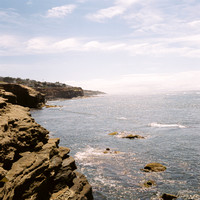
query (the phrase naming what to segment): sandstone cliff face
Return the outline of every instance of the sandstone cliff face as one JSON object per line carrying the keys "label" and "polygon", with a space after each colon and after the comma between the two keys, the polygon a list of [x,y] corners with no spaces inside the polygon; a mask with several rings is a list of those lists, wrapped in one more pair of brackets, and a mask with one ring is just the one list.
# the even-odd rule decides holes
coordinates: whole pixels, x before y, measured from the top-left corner
{"label": "sandstone cliff face", "polygon": [[49,139],[48,134],[49,132],[38,124],[35,121],[31,116],[28,109],[21,106],[8,103],[6,99],[0,97],[0,199],[5,200],[51,200],[62,200],[66,199],[79,200],[88,200],[93,199],[91,187],[85,177],[85,176],[77,172],[74,159],[69,154],[70,150],[65,147],[58,147],[59,139]]}
{"label": "sandstone cliff face", "polygon": [[48,100],[55,99],[59,99],[61,98],[68,99],[81,96],[84,96],[84,92],[83,92],[82,88],[78,87],[51,87],[43,88],[37,87],[39,88],[34,88],[38,91],[44,94],[45,94],[46,99],[50,99]]}
{"label": "sandstone cliff face", "polygon": [[[5,83],[1,83],[0,86],[0,88],[4,89],[6,92],[13,93],[13,94],[16,98],[16,102],[14,102],[14,99],[12,103],[16,103],[20,105],[32,108],[38,108],[42,106],[45,102],[45,96],[39,92],[27,86],[16,84]],[[4,95],[0,95],[1,96],[5,98],[7,97]],[[8,94],[7,96],[9,96]]]}

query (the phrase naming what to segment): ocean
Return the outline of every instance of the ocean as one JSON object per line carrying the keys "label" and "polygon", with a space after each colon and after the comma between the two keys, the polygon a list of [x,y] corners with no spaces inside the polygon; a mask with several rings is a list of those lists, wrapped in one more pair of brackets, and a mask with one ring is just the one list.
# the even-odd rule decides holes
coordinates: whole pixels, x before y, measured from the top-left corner
{"label": "ocean", "polygon": [[[84,98],[67,100],[49,101],[48,105],[57,105],[57,107],[44,108],[40,110],[32,110],[31,113],[37,122],[50,131],[50,137],[60,137],[60,146],[65,146],[71,149],[71,154],[75,159],[78,170],[86,176],[92,186],[95,200],[158,200],[163,193],[168,193],[178,196],[178,200],[196,200],[200,199],[200,92],[180,92],[157,95],[129,95],[125,96],[115,95],[108,95],[89,98]],[[166,171],[160,172],[152,172],[148,173],[140,170],[147,164],[152,162],[157,162],[162,164],[167,167]],[[129,139],[121,137],[129,134],[136,134],[144,137],[144,139]],[[152,180],[156,183],[151,188],[144,187],[144,181]],[[116,131],[118,135],[108,135]],[[107,148],[111,149],[106,151]]]}

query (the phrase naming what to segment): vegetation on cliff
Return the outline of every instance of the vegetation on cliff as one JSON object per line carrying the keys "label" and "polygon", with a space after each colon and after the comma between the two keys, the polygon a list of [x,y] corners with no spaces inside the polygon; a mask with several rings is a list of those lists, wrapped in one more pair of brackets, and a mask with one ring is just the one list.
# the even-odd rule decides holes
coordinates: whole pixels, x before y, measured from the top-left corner
{"label": "vegetation on cliff", "polygon": [[45,82],[47,81],[42,82],[34,80],[17,78],[9,77],[0,77],[0,82],[2,82],[26,85],[27,86],[33,88],[38,91],[44,94],[46,99],[48,100],[57,99],[63,98],[66,99],[77,97],[88,96],[92,96],[102,94],[106,94],[100,91],[84,90],[80,87],[75,87],[58,82],[53,83],[51,82]]}

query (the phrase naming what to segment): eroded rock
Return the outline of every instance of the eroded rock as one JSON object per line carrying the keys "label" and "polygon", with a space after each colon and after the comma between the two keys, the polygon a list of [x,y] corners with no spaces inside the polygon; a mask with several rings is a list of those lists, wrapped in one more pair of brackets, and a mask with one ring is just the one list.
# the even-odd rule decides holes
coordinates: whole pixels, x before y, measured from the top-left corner
{"label": "eroded rock", "polygon": [[[9,95],[7,95],[7,98],[5,95],[2,97],[10,99],[9,103],[16,103],[19,105],[20,105],[32,108],[40,108],[45,102],[45,96],[41,93],[27,86],[22,85],[18,84],[4,83],[0,83],[0,88],[2,88],[7,92],[9,92],[9,94],[15,95],[12,97]],[[17,98],[14,100],[15,96]]]}
{"label": "eroded rock", "polygon": [[0,105],[2,105],[0,109],[0,187],[0,200],[16,200],[20,199],[27,200],[49,200],[68,199],[66,195],[70,192],[70,199],[83,199],[88,200],[93,199],[91,187],[84,175],[77,173],[75,161],[69,154],[70,150],[65,147],[59,147],[59,138],[49,139],[49,132],[44,128],[37,124],[34,119],[30,116],[29,109],[18,105],[13,105],[7,102],[6,99],[0,98]]}
{"label": "eroded rock", "polygon": [[163,165],[159,163],[151,163],[147,164],[144,168],[145,169],[141,169],[142,171],[147,172],[159,172],[167,170],[165,169],[167,168]]}

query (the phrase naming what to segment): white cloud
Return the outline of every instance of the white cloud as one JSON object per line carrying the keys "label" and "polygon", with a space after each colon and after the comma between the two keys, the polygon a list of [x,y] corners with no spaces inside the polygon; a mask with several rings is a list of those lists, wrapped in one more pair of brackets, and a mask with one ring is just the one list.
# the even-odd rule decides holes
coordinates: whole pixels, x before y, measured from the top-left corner
{"label": "white cloud", "polygon": [[58,7],[53,7],[53,8],[48,10],[46,17],[49,18],[58,18],[65,17],[67,15],[72,13],[76,7],[76,5],[71,4],[69,5],[65,5]]}
{"label": "white cloud", "polygon": [[111,18],[118,15],[122,14],[125,10],[125,8],[118,6],[115,6],[111,7],[99,10],[97,13],[88,15],[87,17],[91,20],[101,22],[105,19],[107,18]]}
{"label": "white cloud", "polygon": [[106,43],[102,43],[98,41],[90,41],[86,43],[83,46],[83,50],[90,51],[96,50],[99,51],[99,50],[102,51],[112,51],[122,49],[127,45],[123,43],[110,43],[112,42],[108,43],[110,42]]}
{"label": "white cloud", "polygon": [[147,7],[144,7],[142,8],[136,12],[132,12],[127,14],[123,16],[123,20],[124,19],[130,24],[132,28],[146,31],[153,31],[153,29],[156,25],[161,24],[164,22],[163,16],[158,11],[151,9]]}
{"label": "white cloud", "polygon": [[3,49],[8,48],[14,48],[19,45],[19,42],[17,38],[11,35],[0,35],[0,48],[5,48]]}
{"label": "white cloud", "polygon": [[188,22],[188,25],[192,28],[199,29],[200,25],[200,20],[196,20]]}
{"label": "white cloud", "polygon": [[133,4],[139,1],[140,0],[127,0],[125,1],[121,0],[117,0],[116,2],[115,0],[114,6],[113,6],[106,8],[98,10],[96,13],[90,14],[87,15],[87,18],[91,20],[99,22],[103,22],[104,20],[108,18],[109,19],[119,15],[121,15]]}
{"label": "white cloud", "polygon": [[193,57],[200,58],[199,48],[200,42],[200,35],[198,34],[193,35],[169,38],[157,37],[159,38],[137,39],[132,40],[128,39],[125,39],[118,42],[114,41],[107,41],[91,40],[88,38],[62,38],[64,39],[49,37],[36,37],[27,39],[11,35],[0,35],[0,55],[5,56],[19,55],[36,54],[54,54],[63,53],[71,51],[82,52],[87,52],[87,53],[96,51],[100,53],[105,52],[112,54],[112,53],[119,52],[124,53],[130,56],[135,56],[139,55],[144,56],[148,55],[149,56],[160,57],[168,55],[176,56],[181,57]]}
{"label": "white cloud", "polygon": [[187,72],[183,72],[171,74],[134,74],[122,76],[115,80],[109,79],[110,80],[97,79],[86,81],[78,81],[80,82],[75,81],[67,82],[67,84],[74,85],[78,85],[86,89],[90,89],[103,91],[109,94],[150,94],[163,93],[177,91],[181,91],[200,90],[200,71],[189,71]]}

